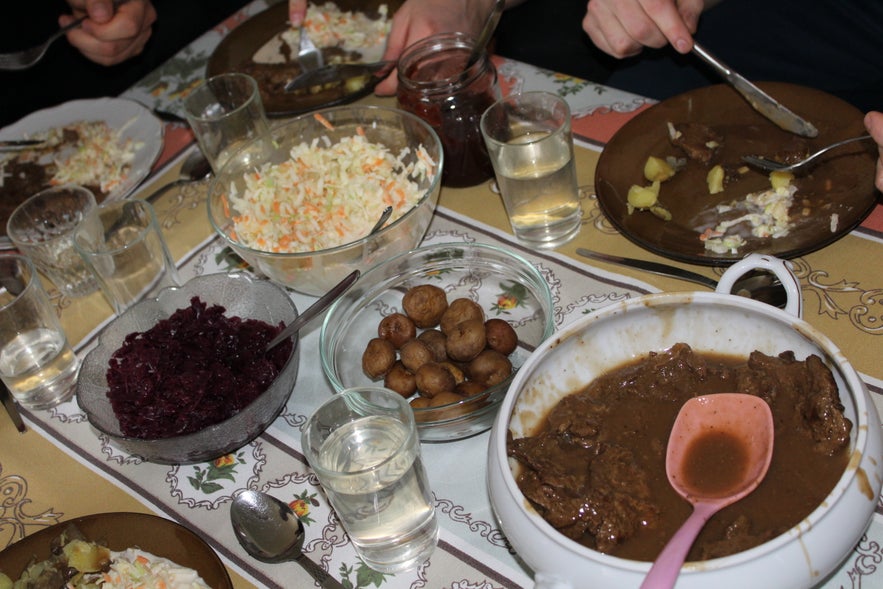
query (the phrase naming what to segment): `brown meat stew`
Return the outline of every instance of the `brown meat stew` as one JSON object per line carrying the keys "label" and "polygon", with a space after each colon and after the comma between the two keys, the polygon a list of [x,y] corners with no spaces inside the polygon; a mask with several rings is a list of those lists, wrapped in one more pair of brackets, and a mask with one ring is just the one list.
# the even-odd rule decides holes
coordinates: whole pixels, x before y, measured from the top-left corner
{"label": "brown meat stew", "polygon": [[521,465],[517,481],[521,490],[543,517],[560,532],[590,548],[619,557],[652,561],[692,510],[689,504],[672,490],[665,475],[665,452],[670,429],[682,404],[690,397],[723,392],[741,392],[761,396],[771,407],[775,423],[775,445],[769,473],[753,494],[716,514],[700,534],[687,560],[703,560],[725,556],[759,545],[796,525],[817,507],[841,477],[848,460],[851,423],[845,416],[832,373],[816,355],[799,362],[790,351],[773,358],[756,351],[747,359],[697,353],[684,343],[655,354],[602,375],[586,388],[562,399],[551,411],[535,436],[509,440],[508,451]]}

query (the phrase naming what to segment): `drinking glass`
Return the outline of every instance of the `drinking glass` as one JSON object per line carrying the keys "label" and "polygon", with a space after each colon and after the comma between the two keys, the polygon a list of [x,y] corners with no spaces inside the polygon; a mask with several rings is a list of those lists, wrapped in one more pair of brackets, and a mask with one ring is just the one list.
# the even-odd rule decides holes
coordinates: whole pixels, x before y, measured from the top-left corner
{"label": "drinking glass", "polygon": [[407,401],[395,392],[379,387],[349,388],[329,399],[308,419],[302,433],[303,451],[326,493],[329,502],[361,557],[370,568],[383,573],[393,573],[416,567],[430,556],[438,541],[438,525],[425,470],[420,455],[420,447],[413,412]]}
{"label": "drinking glass", "polygon": [[498,101],[483,113],[480,123],[481,131],[487,146],[497,182],[513,232],[519,240],[534,247],[545,248],[557,247],[572,239],[580,231],[581,219],[571,126],[571,114],[567,102],[557,95],[546,92],[525,92],[511,95]]}
{"label": "drinking glass", "polygon": [[50,408],[70,398],[74,394],[80,363],[67,340],[56,311],[43,288],[34,266],[26,256],[4,252],[0,257],[0,376],[15,400],[23,406],[34,409]]}
{"label": "drinking glass", "polygon": [[77,230],[74,242],[79,253],[97,278],[102,290],[116,313],[120,314],[140,300],[156,296],[161,289],[181,284],[175,263],[164,240],[154,209],[150,203],[140,200],[124,200],[104,204],[94,209]]}
{"label": "drinking glass", "polygon": [[226,73],[209,78],[186,97],[184,103],[184,113],[193,131],[201,149],[216,174],[234,152],[253,139],[268,136],[269,128],[257,83],[251,76],[239,73]]}
{"label": "drinking glass", "polygon": [[98,286],[96,279],[74,247],[74,233],[82,221],[96,206],[96,200],[92,192],[83,187],[69,184],[46,189],[34,195],[17,207],[8,220],[7,235],[19,251],[29,257],[37,268],[50,279],[63,294],[72,298],[84,296],[97,290]]}

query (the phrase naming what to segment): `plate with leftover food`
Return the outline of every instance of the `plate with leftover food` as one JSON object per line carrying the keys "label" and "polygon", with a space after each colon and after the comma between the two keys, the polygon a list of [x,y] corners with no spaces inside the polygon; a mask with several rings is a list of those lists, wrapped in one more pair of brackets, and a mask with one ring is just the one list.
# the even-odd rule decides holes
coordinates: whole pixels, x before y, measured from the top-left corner
{"label": "plate with leftover food", "polygon": [[[299,33],[288,22],[287,3],[279,3],[245,21],[229,33],[210,56],[206,70],[206,78],[228,72],[247,73],[257,80],[266,112],[271,117],[292,116],[323,107],[347,103],[370,94],[381,79],[373,76],[338,84],[290,92],[284,90],[285,84],[302,72],[297,60]],[[404,0],[338,0],[322,2],[308,3],[305,25],[311,40],[322,52],[326,63],[366,63],[380,60],[384,52],[393,14]]]}
{"label": "plate with leftover food", "polygon": [[49,186],[70,183],[85,186],[94,193],[98,202],[123,198],[131,193],[147,176],[162,151],[164,126],[152,112],[134,101],[115,98],[101,98],[70,101],[57,106],[35,112],[0,130],[0,140],[45,139],[45,143],[28,149],[0,153],[2,180],[0,184],[0,247],[11,247],[6,234],[7,221],[13,210],[27,198]]}
{"label": "plate with leftover food", "polygon": [[740,158],[745,155],[759,155],[782,161],[794,160],[830,143],[864,133],[862,111],[825,92],[786,83],[761,83],[764,90],[816,126],[820,134],[811,140],[783,131],[754,110],[728,85],[714,85],[685,93],[651,106],[624,125],[604,148],[596,168],[595,187],[601,211],[622,234],[640,246],[666,257],[690,263],[717,266],[728,265],[755,251],[788,259],[811,252],[834,242],[860,224],[876,205],[874,178],[876,154],[870,145],[852,144],[834,151],[805,175],[773,174],[748,166]]}
{"label": "plate with leftover food", "polygon": [[105,585],[114,587],[155,586],[225,589],[232,589],[232,582],[223,564],[211,547],[194,532],[176,522],[150,514],[127,512],[117,512],[82,516],[44,528],[12,544],[0,553],[0,575],[6,575],[14,582],[26,574],[31,579],[38,578],[43,581],[28,586],[76,587],[95,587],[95,571],[85,569],[97,569],[113,581]]}

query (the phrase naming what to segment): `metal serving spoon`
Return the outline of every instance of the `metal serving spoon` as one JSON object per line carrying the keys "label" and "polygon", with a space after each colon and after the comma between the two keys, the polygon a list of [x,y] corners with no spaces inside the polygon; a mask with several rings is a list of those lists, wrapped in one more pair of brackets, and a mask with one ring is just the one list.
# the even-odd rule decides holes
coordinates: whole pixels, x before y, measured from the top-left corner
{"label": "metal serving spoon", "polygon": [[393,210],[392,206],[386,206],[382,212],[378,220],[372,228],[369,233],[369,235],[372,235],[381,229],[390,217],[392,214]]}
{"label": "metal serving spoon", "polygon": [[[714,289],[719,285],[717,281],[701,274],[666,264],[650,261],[617,256],[597,252],[583,248],[577,248],[577,254],[589,258],[633,268],[668,277],[688,281]],[[778,278],[773,274],[764,272],[754,273],[749,272],[735,281],[731,293],[757,300],[783,309],[787,302],[787,293]]]}
{"label": "metal serving spoon", "polygon": [[660,589],[673,587],[690,548],[706,522],[719,510],[743,498],[754,490],[767,474],[773,452],[774,426],[771,410],[766,402],[758,396],[737,393],[723,393],[691,398],[681,409],[672,428],[666,453],[666,472],[671,486],[694,507],[691,515],[669,541],[652,566],[640,589]]}
{"label": "metal serving spoon", "polygon": [[465,66],[464,71],[469,70],[478,60],[484,51],[492,36],[500,19],[502,13],[505,6],[505,0],[496,0],[496,1],[482,28],[478,38],[472,50]]}
{"label": "metal serving spoon", "polygon": [[304,325],[317,315],[324,311],[332,303],[349,289],[358,279],[360,275],[360,270],[354,270],[299,315],[289,324],[272,340],[267,345],[265,349],[268,351],[297,333]]}
{"label": "metal serving spoon", "polygon": [[813,164],[823,155],[831,150],[841,146],[855,142],[869,140],[873,140],[873,137],[869,135],[860,136],[847,139],[831,144],[818,150],[799,161],[791,163],[785,163],[758,156],[743,156],[742,160],[749,164],[770,172],[774,171],[791,172],[795,174],[799,174],[807,169]]}
{"label": "metal serving spoon", "polygon": [[284,502],[268,494],[247,489],[235,497],[230,509],[230,517],[234,533],[242,547],[253,557],[263,562],[276,563],[293,560],[300,564],[324,589],[344,589],[340,583],[301,552],[305,535],[303,524],[291,508]]}

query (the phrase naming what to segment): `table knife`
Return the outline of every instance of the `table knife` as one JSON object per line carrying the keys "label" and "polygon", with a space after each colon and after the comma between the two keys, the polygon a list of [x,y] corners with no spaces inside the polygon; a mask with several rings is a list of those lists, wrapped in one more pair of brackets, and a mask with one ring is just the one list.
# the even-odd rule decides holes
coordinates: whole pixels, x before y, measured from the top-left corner
{"label": "table knife", "polygon": [[577,248],[576,253],[584,257],[598,260],[642,270],[656,274],[685,280],[700,284],[715,289],[719,283],[715,280],[704,275],[677,267],[651,261],[635,259],[600,253],[582,248]]}
{"label": "table knife", "polygon": [[38,147],[46,143],[46,139],[30,139],[26,140],[22,139],[23,140],[0,140],[0,151],[15,151]]}
{"label": "table knife", "polygon": [[0,401],[2,403],[17,429],[20,433],[24,433],[26,431],[26,427],[8,388],[5,383],[0,382]]}
{"label": "table knife", "polygon": [[784,130],[805,137],[814,137],[818,136],[818,131],[813,124],[799,116],[777,101],[754,84],[724,64],[700,45],[694,42],[693,52],[710,65],[730,84],[744,97],[755,110]]}

